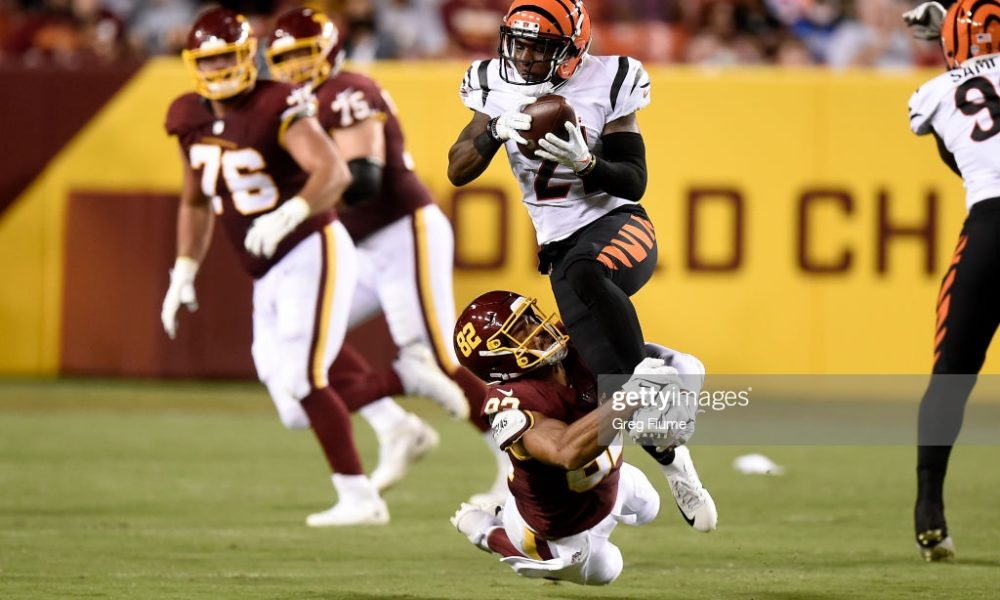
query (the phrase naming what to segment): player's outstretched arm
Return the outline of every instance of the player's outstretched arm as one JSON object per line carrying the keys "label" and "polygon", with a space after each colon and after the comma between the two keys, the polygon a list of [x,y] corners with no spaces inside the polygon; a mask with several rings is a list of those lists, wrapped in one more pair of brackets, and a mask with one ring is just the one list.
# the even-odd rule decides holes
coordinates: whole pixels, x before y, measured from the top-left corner
{"label": "player's outstretched arm", "polygon": [[595,414],[602,411],[595,411],[569,425],[557,419],[548,418],[536,412],[532,413],[534,424],[514,446],[515,454],[523,454],[543,463],[569,470],[578,469],[598,456],[606,448],[598,445],[598,421]]}
{"label": "player's outstretched arm", "polygon": [[473,181],[481,175],[489,165],[493,157],[501,146],[502,142],[495,139],[490,135],[489,130],[490,117],[484,113],[474,112],[471,120],[459,135],[458,139],[449,150],[448,176],[451,183],[457,187],[463,186]]}
{"label": "player's outstretched arm", "polygon": [[214,215],[211,209],[209,199],[203,194],[197,174],[190,165],[183,150],[181,150],[181,161],[184,166],[183,181],[178,212],[177,231],[177,257],[189,257],[198,264],[203,261],[210,243],[214,221]]}
{"label": "player's outstretched arm", "polygon": [[175,339],[177,328],[177,313],[182,305],[193,313],[198,307],[194,286],[194,281],[199,266],[207,252],[210,243],[214,220],[208,199],[203,194],[196,174],[190,165],[182,149],[181,158],[184,169],[183,181],[177,221],[177,256],[170,274],[170,283],[161,308],[161,321],[165,331],[171,339]]}
{"label": "player's outstretched arm", "polygon": [[935,41],[940,38],[942,24],[948,8],[953,2],[946,0],[941,2],[932,1],[923,3],[901,15],[905,23],[911,30],[913,37],[924,40]]}
{"label": "player's outstretched arm", "polygon": [[614,409],[613,403],[608,402],[569,425],[532,411],[533,424],[515,444],[515,452],[529,456],[544,463],[570,470],[578,469],[591,461],[608,447],[600,442],[614,439],[618,433],[614,428],[615,419],[628,418],[634,411],[635,407],[626,407],[624,411]]}

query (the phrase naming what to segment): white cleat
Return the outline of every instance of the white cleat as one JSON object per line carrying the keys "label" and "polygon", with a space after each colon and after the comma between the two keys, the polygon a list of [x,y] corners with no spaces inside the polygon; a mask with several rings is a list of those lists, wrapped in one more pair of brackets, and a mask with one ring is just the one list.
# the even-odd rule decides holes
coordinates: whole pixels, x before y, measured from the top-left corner
{"label": "white cleat", "polygon": [[715,530],[717,525],[718,515],[715,503],[712,497],[702,484],[695,469],[689,450],[685,445],[674,448],[675,458],[671,464],[662,467],[679,510],[687,523],[696,530],[703,532],[709,532]]}
{"label": "white cleat", "polygon": [[472,544],[484,551],[491,552],[487,544],[487,535],[491,529],[502,526],[501,521],[495,516],[496,506],[492,510],[466,503],[462,503],[457,512],[450,518],[450,522],[455,526],[457,530],[467,537]]}
{"label": "white cleat", "polygon": [[399,377],[407,394],[427,397],[441,406],[455,419],[461,420],[469,418],[469,405],[461,388],[440,369],[430,349],[419,343],[414,343],[400,349],[399,355],[392,365]]}
{"label": "white cleat", "polygon": [[339,502],[331,508],[325,511],[309,515],[306,520],[307,525],[311,527],[325,527],[363,525],[383,525],[388,524],[390,519],[387,507],[382,499],[377,497],[363,501],[351,503]]}
{"label": "white cleat", "polygon": [[379,440],[379,459],[377,467],[370,476],[370,481],[379,492],[386,490],[404,478],[410,466],[439,445],[439,435],[434,429],[414,414],[409,413],[392,431]]}

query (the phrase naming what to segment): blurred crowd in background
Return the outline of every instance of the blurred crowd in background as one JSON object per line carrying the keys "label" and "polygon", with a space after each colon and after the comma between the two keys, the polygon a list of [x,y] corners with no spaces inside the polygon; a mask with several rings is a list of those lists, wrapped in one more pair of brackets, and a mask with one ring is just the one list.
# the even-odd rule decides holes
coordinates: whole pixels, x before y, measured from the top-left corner
{"label": "blurred crowd in background", "polygon": [[[919,2],[899,0],[586,0],[594,25],[592,54],[628,54],[649,63],[711,65],[826,65],[836,68],[859,66],[882,68],[943,65],[938,44],[911,39],[899,15]],[[68,65],[138,60],[155,55],[176,53],[183,48],[191,21],[209,3],[192,0],[0,0],[0,62],[27,64],[58,63]],[[309,3],[336,18],[344,33],[348,59],[359,62],[387,59],[471,58],[495,56],[500,22],[510,0],[327,0]],[[214,3],[238,10],[250,17],[258,35],[267,35],[274,16],[302,2],[253,0]]]}

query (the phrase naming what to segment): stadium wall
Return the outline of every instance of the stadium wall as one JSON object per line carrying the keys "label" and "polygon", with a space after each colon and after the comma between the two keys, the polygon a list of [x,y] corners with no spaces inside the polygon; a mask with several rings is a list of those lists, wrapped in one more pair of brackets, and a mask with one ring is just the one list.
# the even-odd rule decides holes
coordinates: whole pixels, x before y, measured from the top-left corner
{"label": "stadium wall", "polygon": [[[932,141],[911,136],[906,123],[907,96],[932,74],[769,70],[709,71],[651,68],[653,102],[638,118],[647,143],[650,178],[644,203],[657,229],[661,255],[657,275],[635,298],[647,338],[700,355],[714,373],[923,373],[930,367],[938,277],[945,271],[964,215],[962,183],[939,162]],[[181,178],[176,146],[161,128],[167,105],[191,85],[179,61],[161,58],[147,63],[52,160],[0,218],[0,374],[49,375],[64,373],[169,376],[249,376],[249,307],[246,282],[233,275],[232,255],[217,242],[198,284],[202,312],[182,322],[182,339],[170,345],[159,328],[159,305],[174,251],[173,206]],[[446,179],[446,151],[470,116],[456,95],[466,64],[388,63],[371,68],[398,105],[418,171],[456,224],[456,302],[460,305],[487,288],[506,287],[541,297],[543,305],[555,308],[546,280],[535,272],[533,232],[509,169],[501,156],[474,185],[456,191]]]}

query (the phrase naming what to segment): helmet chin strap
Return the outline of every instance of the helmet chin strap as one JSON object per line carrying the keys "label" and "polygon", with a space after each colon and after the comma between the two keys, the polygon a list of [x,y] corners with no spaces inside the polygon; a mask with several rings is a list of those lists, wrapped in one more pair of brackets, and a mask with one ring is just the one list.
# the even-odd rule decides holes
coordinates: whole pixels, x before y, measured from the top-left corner
{"label": "helmet chin strap", "polygon": [[[534,97],[540,97],[554,92],[568,81],[568,79],[561,79],[556,74],[548,81],[536,84],[526,84],[520,85],[518,91],[527,96]],[[516,75],[523,81],[519,73]],[[515,68],[510,70],[517,73]]]}

